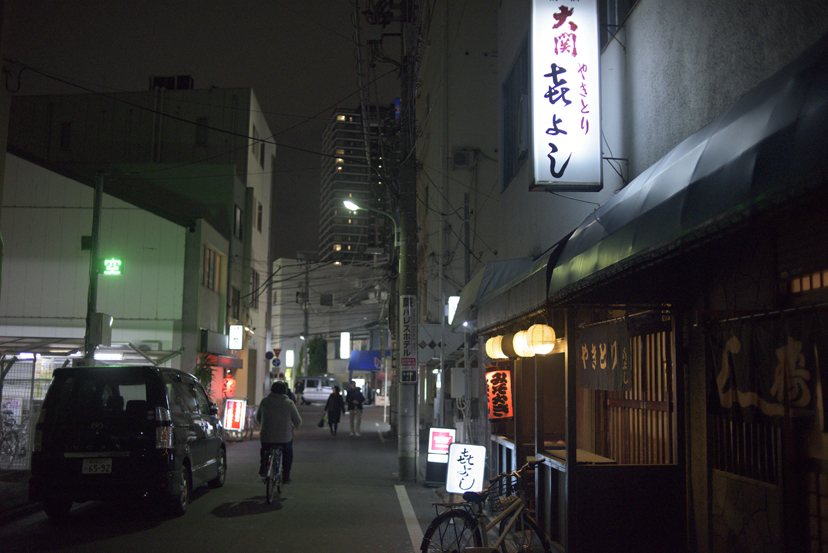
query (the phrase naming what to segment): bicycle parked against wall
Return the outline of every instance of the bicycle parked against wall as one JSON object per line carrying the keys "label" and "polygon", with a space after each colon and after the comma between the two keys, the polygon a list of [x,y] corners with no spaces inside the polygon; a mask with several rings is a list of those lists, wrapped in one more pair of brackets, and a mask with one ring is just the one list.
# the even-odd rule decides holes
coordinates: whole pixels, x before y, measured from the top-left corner
{"label": "bicycle parked against wall", "polygon": [[[514,472],[501,474],[491,480],[489,488],[485,491],[463,493],[463,503],[434,503],[438,508],[445,507],[444,511],[438,514],[425,532],[421,546],[422,553],[461,553],[468,547],[483,547],[493,551],[499,550],[505,553],[519,552],[552,552],[548,539],[527,510],[527,484],[526,473],[537,464],[530,462]],[[489,533],[496,529],[496,533],[490,538]]]}
{"label": "bicycle parked against wall", "polygon": [[266,468],[266,474],[263,478],[266,485],[266,499],[268,504],[272,503],[276,493],[281,493],[282,477],[282,450],[281,446],[274,446],[269,449]]}
{"label": "bicycle parked against wall", "polygon": [[0,425],[0,469],[9,469],[18,453],[18,449],[20,446],[20,437],[18,433],[13,411],[4,409],[1,414],[2,416],[2,421]]}

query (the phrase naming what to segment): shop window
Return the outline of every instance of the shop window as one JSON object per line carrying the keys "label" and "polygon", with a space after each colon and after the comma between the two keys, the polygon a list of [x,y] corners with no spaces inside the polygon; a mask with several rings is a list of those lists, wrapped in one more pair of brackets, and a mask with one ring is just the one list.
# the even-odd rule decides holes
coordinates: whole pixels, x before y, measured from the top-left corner
{"label": "shop window", "polygon": [[517,173],[528,156],[529,140],[529,103],[528,99],[529,85],[529,66],[528,43],[524,41],[512,68],[502,86],[502,100],[503,110],[502,117],[503,139],[502,190],[506,188]]}

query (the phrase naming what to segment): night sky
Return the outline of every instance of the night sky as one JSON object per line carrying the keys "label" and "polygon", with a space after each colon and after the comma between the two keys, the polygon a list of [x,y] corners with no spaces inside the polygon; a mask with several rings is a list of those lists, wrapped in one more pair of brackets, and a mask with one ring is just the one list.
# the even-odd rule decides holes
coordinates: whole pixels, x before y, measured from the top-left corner
{"label": "night sky", "polygon": [[[105,92],[147,90],[150,75],[192,75],[196,88],[223,88],[252,87],[266,115],[277,146],[277,180],[273,253],[278,257],[295,257],[297,251],[315,251],[318,247],[319,189],[321,134],[333,107],[355,108],[358,104],[358,82],[353,39],[353,3],[349,0],[305,0],[301,1],[245,0],[14,0],[8,3],[8,58],[83,87],[71,86],[26,70],[22,73],[18,94]],[[393,67],[379,64],[365,82],[384,74],[371,89],[370,100],[388,104],[399,92]]]}

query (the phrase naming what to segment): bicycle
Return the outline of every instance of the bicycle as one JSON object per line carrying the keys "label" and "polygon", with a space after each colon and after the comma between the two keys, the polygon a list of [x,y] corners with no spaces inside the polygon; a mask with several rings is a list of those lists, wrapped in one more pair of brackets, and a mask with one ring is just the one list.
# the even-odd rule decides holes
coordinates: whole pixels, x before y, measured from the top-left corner
{"label": "bicycle", "polygon": [[0,469],[6,469],[10,468],[17,454],[20,440],[16,427],[12,411],[4,410],[2,413],[2,425],[0,428]]}
{"label": "bicycle", "polygon": [[281,493],[281,488],[283,475],[282,470],[282,450],[281,446],[273,446],[268,451],[266,462],[266,476],[263,477],[266,487],[266,499],[268,504],[272,504],[276,493]]}
{"label": "bicycle", "polygon": [[[502,473],[491,480],[488,489],[481,492],[464,492],[462,503],[434,503],[435,507],[448,507],[438,514],[425,532],[421,546],[422,553],[461,553],[470,547],[485,548],[493,553],[499,549],[504,553],[520,552],[551,552],[549,541],[536,522],[527,512],[527,489],[526,472],[538,463],[529,462],[513,473]],[[495,539],[490,540],[489,532],[499,525]],[[484,507],[487,503],[492,517],[486,514]]]}

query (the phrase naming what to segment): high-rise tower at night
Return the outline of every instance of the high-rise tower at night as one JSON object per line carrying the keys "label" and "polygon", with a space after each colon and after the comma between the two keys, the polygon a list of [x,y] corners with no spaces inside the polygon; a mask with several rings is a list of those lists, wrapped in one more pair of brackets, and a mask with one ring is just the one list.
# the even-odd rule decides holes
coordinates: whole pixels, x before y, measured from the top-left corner
{"label": "high-rise tower at night", "polygon": [[363,207],[370,207],[386,211],[390,210],[386,185],[381,175],[385,173],[383,147],[383,130],[390,117],[390,109],[370,107],[366,118],[361,109],[335,109],[323,135],[322,149],[324,154],[321,170],[319,261],[339,263],[372,262],[388,256],[393,237],[393,222],[385,216],[367,210],[350,211],[344,207],[343,201],[350,200]]}

